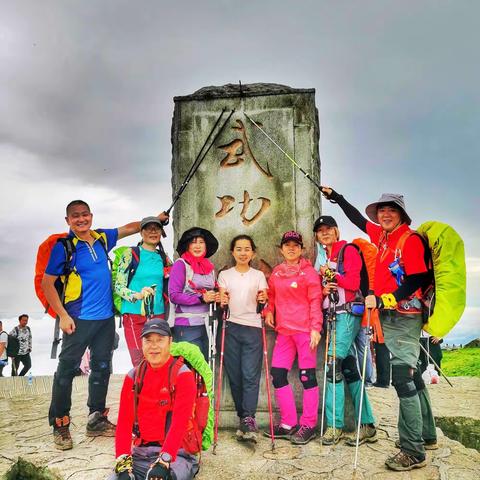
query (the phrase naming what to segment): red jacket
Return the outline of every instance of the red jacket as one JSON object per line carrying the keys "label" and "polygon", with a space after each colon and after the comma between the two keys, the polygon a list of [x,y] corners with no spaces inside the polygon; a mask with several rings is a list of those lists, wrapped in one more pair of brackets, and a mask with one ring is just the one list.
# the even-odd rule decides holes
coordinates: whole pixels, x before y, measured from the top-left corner
{"label": "red jacket", "polygon": [[[141,437],[144,442],[159,442],[162,446],[161,450],[170,454],[174,462],[187,428],[188,422],[195,402],[196,388],[193,373],[186,367],[181,367],[176,380],[174,401],[171,424],[168,432],[165,437],[165,425],[166,415],[169,410],[170,398],[168,376],[169,366],[174,358],[170,357],[168,361],[161,367],[155,370],[148,364],[138,404],[138,419]],[[116,453],[117,457],[123,454],[131,454],[132,440],[132,430],[134,419],[133,369],[125,378],[121,394],[115,441]]]}
{"label": "red jacket", "polygon": [[318,332],[322,331],[323,317],[321,307],[322,293],[320,277],[308,260],[301,258],[298,265],[290,266],[283,262],[274,268],[269,279],[269,289],[268,294],[269,302],[265,312],[275,312],[276,332],[286,335],[291,335],[302,332],[309,333],[313,330]]}
{"label": "red jacket", "polygon": [[[380,226],[368,221],[367,226],[367,233],[370,237],[371,241],[379,248],[375,270],[374,291],[376,295],[381,295],[387,293],[391,293],[397,290],[398,286],[394,277],[387,267],[395,260],[395,250],[400,239],[404,233],[412,230],[404,223],[394,231],[387,235]],[[410,235],[405,242],[401,255],[406,273],[408,275],[427,272],[427,268],[424,257],[425,253],[424,245],[418,235]]]}

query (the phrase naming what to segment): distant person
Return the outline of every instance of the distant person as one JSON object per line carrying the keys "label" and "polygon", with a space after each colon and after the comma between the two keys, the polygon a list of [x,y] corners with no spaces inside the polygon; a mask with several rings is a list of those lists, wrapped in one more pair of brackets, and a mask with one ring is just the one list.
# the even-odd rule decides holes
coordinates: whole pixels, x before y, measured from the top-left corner
{"label": "distant person", "polygon": [[3,377],[3,369],[8,363],[7,349],[8,343],[8,334],[4,331],[3,330],[3,325],[1,320],[0,322],[0,377]]}
{"label": "distant person", "polygon": [[[174,396],[172,393],[170,377],[178,361],[171,354],[172,335],[166,320],[154,319],[146,322],[141,333],[142,347],[145,363],[130,371],[125,378],[121,393],[115,442],[116,458],[116,467],[107,480],[191,480],[199,470],[199,455],[187,451],[192,444],[188,439],[192,436],[191,419],[197,392],[194,373],[185,363],[177,365]],[[200,352],[197,348],[195,364],[204,362]],[[135,384],[141,391],[136,395]],[[132,432],[136,434],[132,442]]]}
{"label": "distant person", "polygon": [[[126,248],[121,254],[114,287],[117,294],[122,298],[121,309],[122,320],[126,342],[133,366],[139,365],[143,358],[140,335],[147,318],[164,318],[163,282],[164,278],[164,261],[162,257],[163,249],[159,249],[162,236],[162,224],[159,218],[150,216],[142,219],[140,232],[142,240],[138,247]],[[143,301],[149,299],[152,303],[153,311],[145,312]]]}
{"label": "distant person", "polygon": [[[423,373],[427,368],[428,364],[433,364],[433,360],[441,369],[441,361],[443,357],[441,346],[443,339],[435,336],[431,336],[427,333],[423,333],[421,339],[420,337],[420,342],[425,349],[429,354],[431,358],[422,350],[420,353],[420,371]],[[434,365],[435,369],[438,370],[436,366]]]}
{"label": "distant person", "polygon": [[[17,355],[12,360],[12,376],[23,376],[30,370],[32,363],[30,354],[32,350],[32,335],[30,327],[28,325],[29,316],[26,314],[19,315],[19,324],[11,330],[10,335],[17,338],[19,342],[19,350]],[[23,365],[22,370],[18,371],[20,363]]]}
{"label": "distant person", "polygon": [[[42,282],[42,288],[49,305],[60,316],[60,327],[63,332],[62,347],[53,383],[52,398],[49,413],[49,422],[53,427],[53,435],[56,448],[62,450],[72,449],[73,445],[69,429],[72,386],[73,379],[78,370],[85,349],[89,347],[91,351],[88,401],[89,415],[86,430],[86,436],[115,436],[115,426],[107,418],[106,399],[110,375],[110,363],[115,333],[115,325],[113,307],[111,274],[108,262],[108,253],[115,245],[117,240],[139,232],[140,222],[133,222],[118,228],[91,230],[93,215],[87,203],[81,200],[74,200],[67,205],[65,219],[70,228],[69,237],[73,242],[75,249],[70,267],[74,269],[69,277],[65,294],[65,305],[61,300],[55,286],[55,281],[65,272],[66,252],[62,243],[55,243]],[[162,222],[168,218],[164,213],[157,216]]]}

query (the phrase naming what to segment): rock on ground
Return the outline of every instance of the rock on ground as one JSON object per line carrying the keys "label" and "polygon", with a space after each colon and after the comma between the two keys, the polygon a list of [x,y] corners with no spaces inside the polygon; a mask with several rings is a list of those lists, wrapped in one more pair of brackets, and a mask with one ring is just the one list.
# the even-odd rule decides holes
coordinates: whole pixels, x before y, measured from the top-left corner
{"label": "rock on ground", "polygon": [[[480,453],[448,438],[439,430],[439,450],[427,452],[428,464],[426,468],[400,473],[388,471],[384,465],[385,458],[395,452],[397,403],[393,388],[387,390],[374,388],[368,390],[379,426],[379,442],[360,446],[357,472],[352,472],[355,449],[342,444],[333,447],[321,446],[316,440],[303,447],[294,446],[284,440],[277,440],[274,453],[270,449],[270,439],[261,437],[255,449],[248,445],[238,443],[234,438],[234,432],[227,430],[221,430],[216,455],[211,450],[202,454],[202,466],[197,480],[225,479],[274,480],[368,479],[383,480],[447,480],[477,479],[480,468]],[[61,452],[53,447],[51,428],[48,426],[47,417],[51,379],[36,378],[33,386],[24,385],[25,379],[0,379],[0,475],[5,473],[19,455],[35,463],[57,469],[66,480],[103,480],[112,468],[114,457],[113,438],[89,438],[85,436],[87,389],[86,378],[76,378],[73,396],[72,433],[75,445],[73,450]],[[461,416],[480,419],[480,378],[454,378],[455,390],[443,382],[439,385],[429,386],[435,416]],[[109,393],[109,401],[112,419],[116,419],[122,376],[113,376]]]}

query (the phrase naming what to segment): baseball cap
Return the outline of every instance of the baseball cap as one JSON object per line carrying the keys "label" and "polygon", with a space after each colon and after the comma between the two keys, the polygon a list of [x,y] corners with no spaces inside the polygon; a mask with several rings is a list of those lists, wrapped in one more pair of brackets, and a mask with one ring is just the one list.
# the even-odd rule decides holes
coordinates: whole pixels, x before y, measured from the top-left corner
{"label": "baseball cap", "polygon": [[166,320],[160,319],[153,319],[146,322],[142,328],[141,337],[143,337],[151,333],[156,333],[162,336],[172,336],[170,328]]}
{"label": "baseball cap", "polygon": [[323,215],[325,216],[320,216],[315,222],[313,227],[313,231],[315,232],[323,225],[325,225],[329,227],[338,227],[336,220],[331,216]]}
{"label": "baseball cap", "polygon": [[140,228],[141,230],[145,228],[147,224],[156,224],[162,227],[162,224],[158,217],[153,216],[149,216],[144,218],[141,220]]}
{"label": "baseball cap", "polygon": [[288,231],[283,234],[280,245],[282,245],[290,241],[293,241],[297,243],[303,247],[303,242],[302,235],[299,233],[295,231]]}

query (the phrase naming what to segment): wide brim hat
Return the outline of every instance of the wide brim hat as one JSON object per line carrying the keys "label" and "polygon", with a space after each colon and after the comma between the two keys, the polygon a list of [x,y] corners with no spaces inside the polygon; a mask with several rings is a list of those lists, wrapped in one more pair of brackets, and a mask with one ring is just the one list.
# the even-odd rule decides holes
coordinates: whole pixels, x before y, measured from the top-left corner
{"label": "wide brim hat", "polygon": [[404,196],[400,194],[392,193],[383,193],[378,201],[370,204],[366,207],[365,211],[369,219],[373,221],[374,223],[378,223],[377,216],[377,212],[379,205],[386,204],[393,204],[399,208],[402,211],[404,220],[407,225],[410,225],[412,221],[406,211]]}
{"label": "wide brim hat", "polygon": [[219,245],[218,241],[214,235],[208,230],[200,227],[194,227],[185,231],[178,242],[176,250],[180,256],[187,251],[189,243],[198,237],[204,238],[206,245],[206,253],[205,257],[208,258],[213,255],[214,255],[217,250]]}

